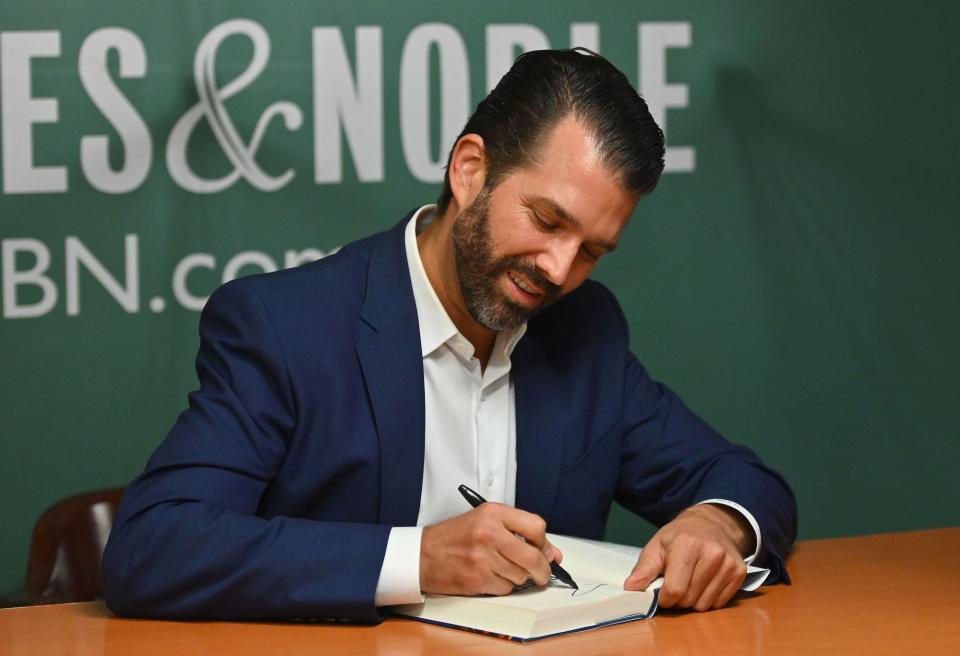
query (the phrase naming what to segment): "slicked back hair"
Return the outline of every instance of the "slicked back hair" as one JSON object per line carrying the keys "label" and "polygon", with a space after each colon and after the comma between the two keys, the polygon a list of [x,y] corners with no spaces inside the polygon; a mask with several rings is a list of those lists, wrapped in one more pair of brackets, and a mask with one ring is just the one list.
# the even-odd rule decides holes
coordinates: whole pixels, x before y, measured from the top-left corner
{"label": "slicked back hair", "polygon": [[[492,189],[511,171],[534,163],[553,128],[563,118],[572,115],[591,132],[599,147],[602,162],[617,176],[624,189],[639,196],[653,191],[663,170],[664,136],[652,117],[645,102],[631,85],[624,74],[606,59],[584,48],[569,50],[543,50],[527,52],[520,56],[494,89],[475,109],[457,140],[467,134],[477,134],[483,139],[487,158],[486,186]],[[453,197],[448,175],[452,149],[448,159],[443,189],[438,200],[438,215],[445,212]]]}

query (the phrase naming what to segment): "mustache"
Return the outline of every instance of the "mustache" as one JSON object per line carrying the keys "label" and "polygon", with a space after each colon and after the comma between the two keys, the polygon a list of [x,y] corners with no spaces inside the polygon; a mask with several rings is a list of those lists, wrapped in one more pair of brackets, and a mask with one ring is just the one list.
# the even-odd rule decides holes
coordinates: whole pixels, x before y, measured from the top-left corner
{"label": "mustache", "polygon": [[514,270],[522,274],[530,280],[544,291],[544,296],[549,299],[554,298],[560,294],[561,287],[551,282],[535,265],[530,262],[517,257],[508,257],[499,261],[491,271],[490,275],[491,279],[508,270]]}

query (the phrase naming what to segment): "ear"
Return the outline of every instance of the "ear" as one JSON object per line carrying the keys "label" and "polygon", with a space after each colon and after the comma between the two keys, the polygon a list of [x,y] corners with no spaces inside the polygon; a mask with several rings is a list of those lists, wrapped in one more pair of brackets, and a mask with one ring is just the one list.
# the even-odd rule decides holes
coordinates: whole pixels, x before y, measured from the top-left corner
{"label": "ear", "polygon": [[461,137],[455,146],[450,161],[448,173],[452,194],[458,208],[462,209],[470,205],[484,186],[487,172],[487,162],[483,138],[476,134],[470,133]]}

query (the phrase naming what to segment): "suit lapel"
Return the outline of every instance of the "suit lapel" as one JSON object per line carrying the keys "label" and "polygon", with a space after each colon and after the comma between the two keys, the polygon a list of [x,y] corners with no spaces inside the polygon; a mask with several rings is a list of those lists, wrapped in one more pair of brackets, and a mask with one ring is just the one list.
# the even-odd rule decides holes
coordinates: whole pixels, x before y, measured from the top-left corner
{"label": "suit lapel", "polygon": [[370,333],[358,342],[357,352],[375,418],[380,444],[380,522],[387,525],[414,526],[418,515],[423,473],[424,449],[424,401],[423,372],[418,321],[408,270],[404,245],[404,229],[408,218],[387,233],[370,258],[367,289],[361,317],[370,328]]}
{"label": "suit lapel", "polygon": [[558,376],[550,368],[546,354],[535,335],[528,334],[521,340],[513,354],[511,370],[515,388],[516,410],[517,452],[516,507],[538,514],[549,521],[554,506],[559,479],[563,422],[557,410],[557,400],[561,398],[558,388]]}

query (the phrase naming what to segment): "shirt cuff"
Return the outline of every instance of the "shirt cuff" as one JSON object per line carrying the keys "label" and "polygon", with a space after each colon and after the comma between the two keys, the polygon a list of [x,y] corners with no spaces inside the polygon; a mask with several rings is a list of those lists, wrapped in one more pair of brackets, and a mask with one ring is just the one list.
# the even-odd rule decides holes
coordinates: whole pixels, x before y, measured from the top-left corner
{"label": "shirt cuff", "polygon": [[752,555],[744,559],[748,566],[753,563],[760,551],[761,545],[761,536],[759,526],[753,515],[741,505],[733,501],[722,499],[709,499],[699,502],[697,505],[709,503],[723,505],[738,511],[747,520],[754,532],[755,536],[755,543],[756,547]]}
{"label": "shirt cuff", "polygon": [[424,598],[420,590],[419,568],[422,527],[392,527],[389,535],[383,562],[375,593],[375,606],[383,606],[399,604],[422,603]]}

